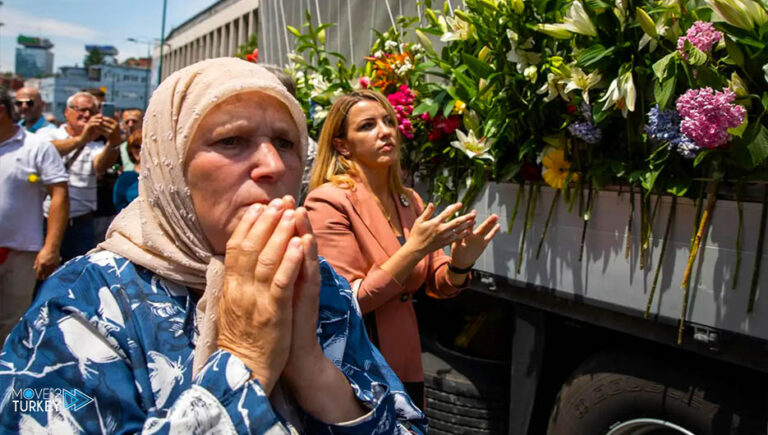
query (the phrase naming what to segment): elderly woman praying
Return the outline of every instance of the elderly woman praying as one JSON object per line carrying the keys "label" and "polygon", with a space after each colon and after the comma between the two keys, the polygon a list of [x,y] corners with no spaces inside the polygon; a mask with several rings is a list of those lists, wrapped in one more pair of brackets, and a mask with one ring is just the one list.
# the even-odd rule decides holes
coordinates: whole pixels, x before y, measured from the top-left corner
{"label": "elderly woman praying", "polygon": [[257,65],[230,57],[200,62],[168,76],[152,96],[144,122],[139,197],[119,214],[99,248],[66,264],[44,283],[37,298],[8,338],[0,355],[0,432],[49,433],[362,433],[425,433],[427,420],[403,391],[403,386],[366,336],[358,305],[348,285],[318,253],[306,210],[295,207],[293,196],[299,189],[307,140],[306,121],[299,105],[272,74]]}

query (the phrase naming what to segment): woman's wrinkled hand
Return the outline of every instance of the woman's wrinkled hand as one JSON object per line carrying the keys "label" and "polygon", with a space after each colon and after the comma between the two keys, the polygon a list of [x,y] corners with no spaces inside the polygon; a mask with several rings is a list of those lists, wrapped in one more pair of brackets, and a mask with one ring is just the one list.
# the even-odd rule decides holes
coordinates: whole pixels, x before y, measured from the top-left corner
{"label": "woman's wrinkled hand", "polygon": [[500,229],[499,218],[494,214],[487,219],[475,229],[468,231],[466,235],[453,243],[451,253],[451,264],[456,267],[463,269],[471,267],[482,253],[492,239]]}
{"label": "woman's wrinkled hand", "polygon": [[249,368],[268,395],[283,371],[287,362],[292,343],[294,286],[302,268],[304,250],[301,238],[295,236],[295,215],[292,198],[274,199],[267,207],[256,203],[247,211],[227,243],[225,258],[225,279],[218,314],[218,346],[241,359]]}
{"label": "woman's wrinkled hand", "polygon": [[469,234],[474,223],[476,212],[474,211],[449,220],[451,216],[461,209],[461,203],[452,204],[435,217],[433,215],[435,208],[434,203],[429,203],[419,217],[415,220],[406,244],[409,248],[413,249],[421,255],[425,256],[454,242]]}
{"label": "woman's wrinkled hand", "polygon": [[304,260],[294,288],[293,313],[293,329],[290,353],[284,374],[285,378],[293,389],[300,388],[308,378],[317,374],[317,364],[324,356],[317,338],[318,317],[321,282],[318,252],[317,244],[310,225],[306,208],[300,207],[296,210],[295,217],[297,235],[301,238]]}

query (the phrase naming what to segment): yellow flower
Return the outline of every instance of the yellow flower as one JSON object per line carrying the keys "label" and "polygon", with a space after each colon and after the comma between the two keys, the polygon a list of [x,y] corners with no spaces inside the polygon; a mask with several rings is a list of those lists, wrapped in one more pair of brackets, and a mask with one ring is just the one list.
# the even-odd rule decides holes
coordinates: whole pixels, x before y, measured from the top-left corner
{"label": "yellow flower", "polygon": [[39,180],[39,176],[36,174],[33,173],[29,175],[27,179],[29,183],[35,183]]}
{"label": "yellow flower", "polygon": [[[557,189],[561,189],[564,187],[570,171],[570,162],[565,160],[564,151],[561,149],[553,149],[543,157],[542,162],[543,167],[542,176],[546,183],[553,188]],[[570,177],[572,181],[576,181],[578,178],[578,174],[574,173]]]}
{"label": "yellow flower", "polygon": [[456,100],[454,106],[453,112],[459,115],[463,114],[466,109],[466,103],[460,100]]}

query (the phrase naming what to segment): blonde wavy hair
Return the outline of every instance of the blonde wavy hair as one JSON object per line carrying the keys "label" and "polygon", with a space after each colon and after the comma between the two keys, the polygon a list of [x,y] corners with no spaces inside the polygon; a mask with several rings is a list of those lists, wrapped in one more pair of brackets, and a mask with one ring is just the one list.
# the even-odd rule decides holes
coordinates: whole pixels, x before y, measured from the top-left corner
{"label": "blonde wavy hair", "polygon": [[[396,113],[387,99],[381,93],[369,90],[357,90],[341,97],[333,104],[328,114],[318,139],[318,149],[308,186],[310,191],[327,182],[331,182],[336,186],[347,189],[354,187],[353,177],[360,175],[360,171],[355,163],[338,152],[332,141],[337,138],[342,139],[346,137],[348,126],[347,118],[349,110],[357,103],[366,100],[378,102],[388,113],[392,120],[396,122]],[[400,162],[399,158],[389,169],[389,187],[394,194],[405,194],[406,190],[402,181]],[[396,136],[397,144],[402,146],[402,139],[398,129]]]}

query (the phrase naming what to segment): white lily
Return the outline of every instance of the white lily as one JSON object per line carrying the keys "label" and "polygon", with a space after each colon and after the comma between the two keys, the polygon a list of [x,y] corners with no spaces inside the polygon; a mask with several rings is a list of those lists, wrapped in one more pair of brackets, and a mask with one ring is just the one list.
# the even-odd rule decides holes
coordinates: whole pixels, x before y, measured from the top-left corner
{"label": "white lily", "polygon": [[555,24],[537,24],[534,29],[539,32],[543,33],[557,39],[569,39],[573,36],[567,27],[566,29],[566,25],[562,23]]}
{"label": "white lily", "polygon": [[740,98],[747,97],[749,93],[747,86],[741,77],[734,71],[731,76],[730,80],[728,82],[728,87],[733,91],[736,96]]}
{"label": "white lily", "polygon": [[526,79],[527,80],[532,83],[535,83],[538,77],[538,68],[535,66],[531,65],[524,69],[523,74]]}
{"label": "white lily", "polygon": [[545,103],[553,100],[559,96],[566,101],[570,101],[568,97],[564,91],[563,78],[560,76],[550,72],[547,75],[547,82],[541,88],[537,90],[537,94],[542,94],[546,93],[548,94],[544,99]]}
{"label": "white lily", "polygon": [[541,53],[526,50],[533,47],[533,38],[530,38],[520,45],[517,44],[517,34],[508,29],[507,34],[511,43],[511,48],[507,55],[507,60],[512,63],[516,64],[516,68],[519,73],[521,73],[528,67],[532,65],[538,65],[541,60]]}
{"label": "white lily", "polygon": [[457,129],[456,134],[459,141],[452,141],[450,145],[464,152],[469,158],[487,159],[494,161],[493,156],[488,152],[496,139],[476,138],[474,131],[471,128],[468,135]]}
{"label": "white lily", "polygon": [[762,68],[762,69],[764,73],[764,78],[767,83],[768,81],[768,64],[765,64]]}
{"label": "white lily", "polygon": [[666,19],[665,17],[661,17],[654,27],[657,37],[653,37],[647,33],[644,33],[639,42],[638,51],[642,50],[646,45],[650,44],[649,49],[650,52],[654,52],[658,45],[658,40],[665,36],[670,27],[665,24]]}
{"label": "white lily", "polygon": [[472,24],[464,20],[461,17],[455,16],[453,17],[446,17],[446,21],[450,28],[450,32],[444,32],[440,39],[441,41],[445,42],[457,40],[468,40],[473,34]]}
{"label": "white lily", "polygon": [[618,20],[623,29],[625,21],[626,20],[627,12],[625,0],[615,0],[615,6],[613,9],[614,14]]}
{"label": "white lily", "polygon": [[581,2],[577,0],[572,3],[569,10],[564,18],[564,24],[566,29],[574,33],[577,33],[589,36],[597,36],[597,32],[595,27],[585,10]]}
{"label": "white lily", "polygon": [[321,95],[327,91],[329,85],[325,80],[321,74],[314,73],[309,76],[309,84],[311,88],[311,97],[315,97]]}
{"label": "white lily", "polygon": [[635,111],[636,92],[631,71],[615,79],[611,83],[606,94],[598,101],[604,102],[603,111],[615,106],[622,111],[623,117],[627,118],[627,111]]}
{"label": "white lily", "polygon": [[753,31],[755,26],[761,26],[768,21],[768,14],[761,4],[753,0],[706,0],[707,5],[715,11],[722,19],[730,24],[749,31]]}
{"label": "white lily", "polygon": [[600,82],[602,76],[597,71],[587,74],[582,71],[579,67],[573,66],[569,69],[571,70],[571,75],[567,85],[564,90],[566,94],[574,90],[578,89],[582,90],[584,101],[588,104],[590,103],[589,98],[589,90]]}

